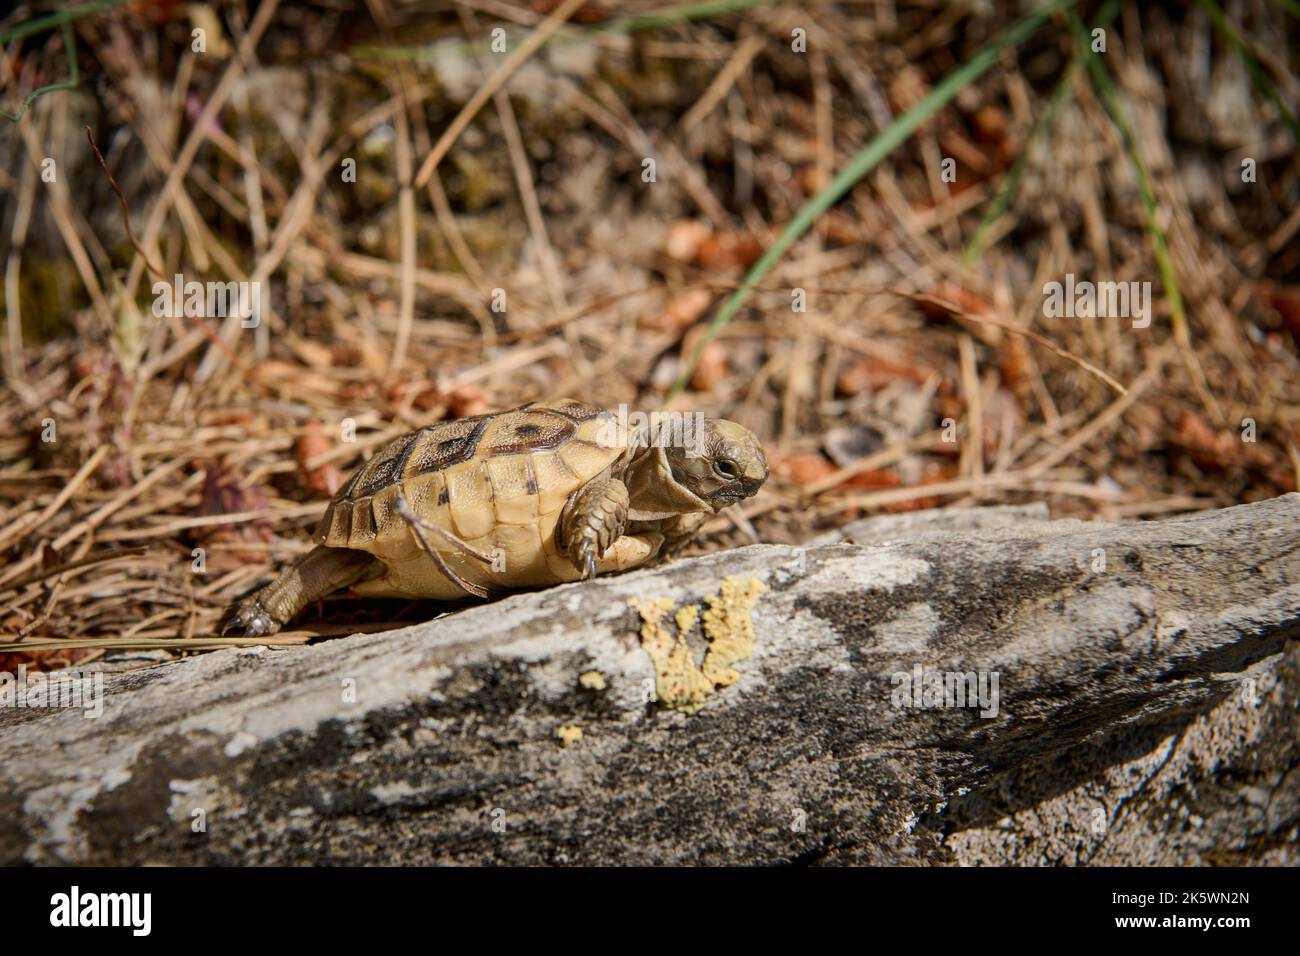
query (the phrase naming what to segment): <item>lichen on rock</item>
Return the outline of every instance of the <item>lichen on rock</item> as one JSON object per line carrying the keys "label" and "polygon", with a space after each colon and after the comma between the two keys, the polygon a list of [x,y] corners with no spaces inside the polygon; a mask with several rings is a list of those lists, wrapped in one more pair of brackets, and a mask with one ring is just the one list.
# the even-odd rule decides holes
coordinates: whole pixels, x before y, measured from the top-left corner
{"label": "lichen on rock", "polygon": [[664,618],[677,607],[671,598],[664,597],[656,600],[642,601],[629,598],[629,603],[636,608],[642,619],[640,638],[642,647],[649,655],[654,663],[656,675],[656,697],[663,706],[688,712],[698,710],[713,692],[713,687],[694,662],[681,625],[685,623],[693,624],[693,616],[690,612],[698,613],[694,606],[687,606],[679,610],[675,620],[676,627],[670,630],[664,623]]}
{"label": "lichen on rock", "polygon": [[758,598],[767,588],[758,578],[740,580],[729,577],[724,580],[720,593],[706,598],[708,608],[703,615],[703,627],[709,646],[702,665],[703,674],[716,686],[727,687],[739,680],[740,674],[730,666],[752,655],[755,636],[752,614]]}
{"label": "lichen on rock", "polygon": [[564,725],[556,728],[555,735],[563,747],[569,747],[581,740],[583,736],[583,731],[581,727],[576,725]]}
{"label": "lichen on rock", "polygon": [[[731,666],[752,655],[755,634],[751,615],[759,595],[767,588],[758,578],[740,580],[727,577],[718,593],[704,598],[708,607],[703,616],[703,632],[708,644],[702,663],[697,665],[687,639],[700,616],[698,605],[690,604],[678,608],[673,600],[667,597],[646,601],[628,600],[641,616],[640,643],[654,662],[656,674],[656,696],[661,706],[689,713],[699,710],[718,689],[735,683],[741,675]],[[665,618],[674,611],[675,632],[665,625]]]}

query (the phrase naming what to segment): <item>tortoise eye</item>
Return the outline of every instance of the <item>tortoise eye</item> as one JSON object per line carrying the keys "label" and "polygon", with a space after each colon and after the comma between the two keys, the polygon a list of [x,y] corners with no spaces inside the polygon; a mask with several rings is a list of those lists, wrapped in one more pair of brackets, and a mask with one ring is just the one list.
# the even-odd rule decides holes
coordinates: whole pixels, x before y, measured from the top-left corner
{"label": "tortoise eye", "polygon": [[738,464],[731,460],[723,459],[714,462],[713,469],[716,475],[725,480],[734,480],[739,477],[740,472]]}

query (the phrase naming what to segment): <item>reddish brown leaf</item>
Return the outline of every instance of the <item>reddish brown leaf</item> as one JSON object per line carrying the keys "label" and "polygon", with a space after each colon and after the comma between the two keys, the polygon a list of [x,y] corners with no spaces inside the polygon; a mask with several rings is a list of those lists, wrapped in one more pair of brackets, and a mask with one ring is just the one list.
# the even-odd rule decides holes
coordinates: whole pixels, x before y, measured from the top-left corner
{"label": "reddish brown leaf", "polygon": [[843,483],[847,487],[869,490],[877,490],[897,487],[901,484],[901,480],[897,472],[891,469],[875,469],[862,472],[852,476]]}
{"label": "reddish brown leaf", "polygon": [[1018,335],[1011,335],[1006,337],[1000,350],[999,367],[1002,383],[1007,389],[1022,405],[1028,401],[1030,395],[1031,379],[1031,359],[1028,347],[1023,337]]}
{"label": "reddish brown leaf", "polygon": [[713,293],[706,289],[698,288],[685,291],[672,299],[660,314],[642,317],[638,324],[642,328],[652,331],[680,333],[697,321],[713,300]]}
{"label": "reddish brown leaf", "polygon": [[697,364],[691,380],[691,388],[704,392],[710,391],[723,381],[728,376],[728,357],[726,349],[716,341],[706,345]]}
{"label": "reddish brown leaf", "polygon": [[707,270],[720,271],[740,270],[749,267],[758,259],[762,252],[762,247],[758,239],[747,233],[732,232],[734,233],[712,233],[701,243],[696,256],[696,264]]}
{"label": "reddish brown leaf", "polygon": [[664,251],[671,258],[679,262],[691,262],[695,260],[703,243],[711,235],[711,229],[708,224],[698,220],[678,220],[670,225],[665,236]]}
{"label": "reddish brown leaf", "polygon": [[[212,550],[207,559],[208,569],[222,571],[247,563],[264,563],[269,556],[264,549],[236,547],[242,543],[269,543],[273,535],[268,519],[260,518],[235,523],[200,527],[196,537]],[[205,470],[205,477],[201,500],[200,513],[205,516],[232,514],[260,510],[268,506],[268,497],[260,487],[245,485],[238,476],[217,460],[209,460],[202,463]],[[215,544],[223,547],[212,548]]]}
{"label": "reddish brown leaf", "polygon": [[476,385],[464,385],[453,390],[449,397],[449,406],[452,417],[457,418],[467,417],[485,414],[491,410],[491,405],[488,400],[488,395],[482,388]]}
{"label": "reddish brown leaf", "polygon": [[933,369],[914,363],[900,363],[872,357],[868,357],[842,371],[837,378],[836,387],[839,394],[849,396],[860,394],[866,391],[878,391],[893,382],[902,379],[921,386],[935,374]]}
{"label": "reddish brown leaf", "polygon": [[308,464],[312,460],[330,451],[332,447],[330,440],[326,437],[319,422],[311,421],[307,423],[304,434],[297,439],[295,450],[300,475],[305,485],[321,497],[332,498],[345,481],[345,475],[337,465],[330,461],[311,469]]}
{"label": "reddish brown leaf", "polygon": [[837,469],[831,462],[818,453],[795,455],[778,459],[774,464],[778,471],[800,486],[810,485],[834,473]]}

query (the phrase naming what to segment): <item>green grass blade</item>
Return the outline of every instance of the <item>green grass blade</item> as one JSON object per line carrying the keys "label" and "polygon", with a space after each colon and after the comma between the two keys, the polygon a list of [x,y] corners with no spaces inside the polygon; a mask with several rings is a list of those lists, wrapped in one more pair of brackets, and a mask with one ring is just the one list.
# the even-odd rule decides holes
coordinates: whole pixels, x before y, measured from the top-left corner
{"label": "green grass blade", "polygon": [[48,85],[35,89],[24,98],[16,115],[11,115],[0,109],[0,116],[13,123],[20,122],[33,102],[45,93],[76,88],[79,82],[79,67],[74,32],[71,25],[71,20],[64,20],[62,24],[63,37],[69,66],[69,77],[67,81]]}
{"label": "green grass blade", "polygon": [[95,0],[95,1],[52,13],[35,19],[22,22],[6,30],[0,32],[0,44],[7,44],[14,40],[24,38],[57,26],[70,23],[87,16],[106,11],[125,4],[129,0]]}
{"label": "green grass blade", "polygon": [[[1047,105],[1032,125],[1025,147],[1017,156],[1000,185],[977,229],[963,253],[961,259],[962,265],[970,265],[983,252],[992,228],[1010,206],[1025,171],[1031,144],[1038,141],[1050,128],[1065,99],[1083,58],[1090,49],[1084,45],[1070,61],[1060,79],[1050,94]],[[1119,0],[1110,0],[1099,13],[1093,25],[1094,29],[1107,27],[1118,13],[1120,6]]]}
{"label": "green grass blade", "polygon": [[[1100,55],[1088,54],[1087,63],[1099,96],[1120,135],[1136,177],[1140,195],[1163,289],[1170,306],[1171,320],[1175,335],[1181,345],[1189,345],[1190,339],[1180,288],[1169,251],[1167,238],[1158,218],[1159,209],[1152,179],[1138,149],[1131,125],[1121,107],[1114,83]],[[1071,29],[1082,44],[1088,40],[1088,32],[1072,10],[1069,16]]]}
{"label": "green grass blade", "polygon": [[1237,51],[1258,90],[1277,110],[1282,121],[1298,144],[1300,144],[1300,123],[1286,106],[1269,76],[1250,49],[1233,28],[1215,0],[1200,0],[1200,5],[1206,12],[1219,32]]}
{"label": "green grass blade", "polygon": [[783,2],[783,0],[709,0],[703,2],[672,7],[655,13],[626,16],[590,27],[590,32],[606,32],[627,33],[655,29],[681,22],[717,17],[749,8]]}
{"label": "green grass blade", "polygon": [[962,265],[970,265],[983,251],[993,227],[1009,207],[1017,191],[1027,165],[1030,144],[1036,142],[1051,126],[1069,90],[1081,61],[1077,57],[1072,59],[1050,95],[1047,105],[1032,126],[1025,146],[1016,157],[999,186],[985,214],[963,253],[961,259]]}
{"label": "green grass blade", "polygon": [[79,82],[79,66],[72,24],[79,19],[116,8],[125,4],[128,0],[95,0],[89,3],[67,8],[45,16],[22,22],[0,33],[0,46],[43,32],[56,26],[61,26],[69,63],[69,79],[65,82],[46,85],[33,91],[23,100],[16,116],[0,110],[0,116],[14,123],[20,122],[33,101],[46,93],[75,88]]}
{"label": "green grass blade", "polygon": [[681,393],[690,379],[705,347],[735,315],[761,281],[796,241],[804,235],[822,214],[841,198],[865,175],[959,92],[989,69],[1004,50],[1020,44],[1033,34],[1056,12],[1072,7],[1077,0],[1055,0],[1020,20],[968,61],[937,84],[923,100],[881,132],[861,149],[828,185],[804,204],[745,277],[741,285],[725,302],[711,321],[668,396],[669,400]]}

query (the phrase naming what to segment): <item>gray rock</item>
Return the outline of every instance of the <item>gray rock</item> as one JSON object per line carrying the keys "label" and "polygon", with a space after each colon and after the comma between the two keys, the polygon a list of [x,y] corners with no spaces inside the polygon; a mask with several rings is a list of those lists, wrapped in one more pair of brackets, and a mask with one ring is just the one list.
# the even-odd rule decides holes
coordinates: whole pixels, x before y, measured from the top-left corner
{"label": "gray rock", "polygon": [[1047,522],[1050,515],[1046,502],[1021,505],[1006,505],[971,508],[941,508],[880,515],[852,522],[816,538],[809,544],[826,544],[842,542],[861,544],[880,544],[895,540],[913,539],[922,535],[977,531],[987,529]]}
{"label": "gray rock", "polygon": [[[1021,863],[1296,863],[1300,600],[1300,494],[1169,521],[1126,524],[1001,520],[941,532],[888,530],[889,544],[758,545],[607,579],[512,596],[405,629],[300,647],[226,650],[105,677],[104,715],[91,720],[72,710],[0,709],[0,862],[9,863]],[[654,675],[629,598],[699,603],[728,577],[761,579],[768,587],[754,610],[755,653],[734,665],[741,677],[689,716],[651,703]],[[897,698],[917,670],[997,678],[997,706],[908,707]],[[558,728],[580,727],[582,737],[563,747]]]}

